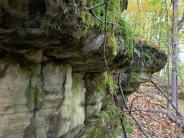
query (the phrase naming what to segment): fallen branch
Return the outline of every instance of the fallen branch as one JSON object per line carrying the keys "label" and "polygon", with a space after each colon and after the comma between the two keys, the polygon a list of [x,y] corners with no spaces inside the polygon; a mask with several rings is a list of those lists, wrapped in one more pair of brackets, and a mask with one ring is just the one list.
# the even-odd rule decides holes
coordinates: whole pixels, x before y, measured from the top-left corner
{"label": "fallen branch", "polygon": [[[184,118],[177,116],[173,113],[161,110],[150,109],[146,110],[139,109],[135,109],[130,112],[133,112],[148,112],[158,114],[162,114],[166,115],[166,117],[170,119],[173,123],[179,124],[180,126],[184,127]],[[128,110],[125,110],[125,112],[129,112]]]}
{"label": "fallen branch", "polygon": [[137,125],[142,132],[146,137],[146,138],[150,138],[149,137],[142,127],[141,126],[135,117],[131,114],[130,109],[130,108],[127,103],[123,92],[123,89],[122,89],[120,81],[118,81],[118,84],[120,89],[120,93],[122,97],[123,101],[125,105],[125,108],[128,110],[129,114]]}
{"label": "fallen branch", "polygon": [[124,138],[127,138],[127,135],[124,124],[124,114],[122,113],[120,113],[120,117],[121,125],[123,130]]}
{"label": "fallen branch", "polygon": [[91,7],[85,9],[89,10],[92,10],[100,7],[106,4],[105,3],[104,1],[100,3]]}
{"label": "fallen branch", "polygon": [[133,99],[131,102],[130,109],[130,114],[132,112],[132,108],[135,100],[138,98],[143,97],[141,96],[137,96],[134,98]]}
{"label": "fallen branch", "polygon": [[159,85],[158,85],[152,80],[149,81],[159,90],[159,91],[169,102],[173,108],[176,112],[177,116],[179,116],[183,118],[184,118],[178,110],[170,100],[163,90],[161,89]]}
{"label": "fallen branch", "polygon": [[[179,117],[174,114],[174,113],[161,110],[150,109],[146,110],[140,109],[134,109],[130,111],[133,112],[149,112],[157,114],[165,114],[172,122],[176,123],[178,119],[179,120],[184,120],[184,118]],[[125,112],[130,112],[127,110],[125,110]]]}

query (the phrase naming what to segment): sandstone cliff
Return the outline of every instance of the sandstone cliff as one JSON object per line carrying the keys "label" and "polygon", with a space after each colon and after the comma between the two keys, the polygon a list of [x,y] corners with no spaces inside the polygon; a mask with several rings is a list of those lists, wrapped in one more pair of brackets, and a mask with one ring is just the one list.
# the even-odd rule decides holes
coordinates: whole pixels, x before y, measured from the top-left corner
{"label": "sandstone cliff", "polygon": [[[126,94],[134,92],[141,82],[145,82],[145,78],[150,78],[153,73],[158,71],[164,67],[167,59],[165,54],[161,51],[141,41],[136,43],[130,28],[123,18],[118,19],[112,14],[115,9],[118,15],[123,9],[118,5],[114,5],[112,0],[108,10],[110,10],[108,20],[113,20],[113,23],[108,23],[107,32],[104,31],[104,23],[98,20],[95,16],[93,12],[86,9],[99,1],[81,0],[76,1],[68,0],[0,0],[0,104],[0,138],[74,138],[87,137],[92,138],[97,136],[102,137],[103,132],[112,127],[118,128],[112,122],[108,123],[102,119],[104,117],[102,113],[106,111],[110,112],[111,99],[117,94],[112,92],[118,89],[116,85],[106,72],[107,68],[111,71],[122,70],[122,76],[121,84]],[[103,16],[102,9],[96,11],[99,16]],[[114,114],[117,115],[119,110],[114,109]],[[110,131],[108,135],[111,137],[115,135]],[[118,117],[114,116],[113,120],[117,121]],[[118,130],[116,134],[122,134]]]}

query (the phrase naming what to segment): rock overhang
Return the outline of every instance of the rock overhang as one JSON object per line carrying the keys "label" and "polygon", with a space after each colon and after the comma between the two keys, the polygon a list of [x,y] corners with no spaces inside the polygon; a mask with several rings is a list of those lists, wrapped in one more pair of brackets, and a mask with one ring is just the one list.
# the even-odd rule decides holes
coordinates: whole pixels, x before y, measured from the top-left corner
{"label": "rock overhang", "polygon": [[[149,65],[143,65],[148,72],[153,73],[160,70],[164,66],[166,61],[165,58],[164,53],[146,44],[140,45],[135,43],[131,30],[125,20],[121,19],[115,24],[108,24],[108,31],[104,33],[104,28],[103,23],[98,21],[87,7],[91,6],[90,1],[78,1],[74,5],[72,1],[67,1],[62,0],[58,1],[53,1],[47,0],[42,3],[43,7],[38,7],[41,3],[44,1],[39,0],[36,2],[28,2],[23,0],[19,3],[15,2],[7,2],[6,8],[3,0],[0,6],[4,16],[0,16],[1,21],[0,28],[0,56],[3,58],[10,57],[17,58],[17,61],[23,63],[39,64],[45,62],[55,62],[59,64],[66,63],[73,65],[73,70],[77,72],[102,72],[107,69],[105,61],[106,59],[109,69],[113,69],[128,68],[134,66],[134,60],[141,60],[142,57],[149,62]],[[120,5],[112,5],[109,7],[118,12],[123,12],[117,7]],[[145,58],[153,58],[152,61]],[[17,14],[15,17],[15,13],[23,13],[21,14]],[[105,50],[104,49],[104,43],[106,43]],[[155,64],[158,66],[153,66],[150,64]],[[150,55],[155,53],[154,57]],[[30,8],[34,6],[38,8]],[[110,17],[108,18],[112,19],[115,17]],[[104,42],[106,38],[108,42]],[[143,53],[141,50],[147,51]],[[11,6],[17,4],[17,6]],[[139,54],[136,53],[137,50]],[[92,4],[94,4],[93,0]],[[24,5],[24,7],[20,8]]]}

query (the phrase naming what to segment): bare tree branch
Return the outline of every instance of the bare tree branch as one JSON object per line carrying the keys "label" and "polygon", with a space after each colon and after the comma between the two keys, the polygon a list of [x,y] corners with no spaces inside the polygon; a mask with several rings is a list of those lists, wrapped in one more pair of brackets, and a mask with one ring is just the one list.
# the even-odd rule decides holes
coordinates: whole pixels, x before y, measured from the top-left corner
{"label": "bare tree branch", "polygon": [[[132,112],[148,112],[158,114],[164,114],[169,118],[175,121],[177,120],[173,119],[177,117],[176,116],[174,113],[167,111],[155,109],[150,109],[146,110],[140,109],[132,109]],[[128,113],[128,110],[127,111]]]}
{"label": "bare tree branch", "polygon": [[130,113],[131,113],[133,105],[135,100],[143,96],[137,96],[134,98],[133,99],[131,102],[130,109]]}
{"label": "bare tree branch", "polygon": [[90,10],[98,8],[106,4],[105,3],[104,1],[96,5],[89,8],[86,9],[89,10]]}
{"label": "bare tree branch", "polygon": [[[178,124],[183,127],[184,125],[184,118],[179,116],[175,116],[177,115],[172,112],[166,111],[165,110],[151,109],[146,110],[140,109],[132,109],[131,112],[142,112],[149,113],[147,112],[157,114],[162,114],[166,115],[167,119],[168,118],[173,122],[177,124]],[[127,110],[124,111],[129,113],[129,111]]]}
{"label": "bare tree branch", "polygon": [[130,115],[139,128],[146,137],[146,138],[150,138],[149,137],[142,127],[134,116],[131,114],[129,105],[127,104],[123,91],[123,89],[122,89],[120,81],[118,83],[120,90],[121,95],[126,108],[129,112]]}
{"label": "bare tree branch", "polygon": [[157,85],[154,81],[150,80],[150,81],[159,91],[170,103],[173,108],[176,112],[176,113],[178,116],[182,116],[180,112],[179,113],[178,109],[176,109],[176,108],[171,101],[167,96],[165,92],[161,89],[159,85]]}
{"label": "bare tree branch", "polygon": [[124,138],[127,138],[127,135],[124,124],[124,114],[122,113],[120,113],[120,119],[123,131],[124,134]]}

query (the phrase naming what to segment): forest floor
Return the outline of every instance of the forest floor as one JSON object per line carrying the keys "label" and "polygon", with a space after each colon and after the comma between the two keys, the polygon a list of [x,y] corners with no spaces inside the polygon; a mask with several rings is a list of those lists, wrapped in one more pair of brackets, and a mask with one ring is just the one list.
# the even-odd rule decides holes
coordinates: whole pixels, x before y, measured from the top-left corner
{"label": "forest floor", "polygon": [[178,106],[179,104],[179,110],[182,114],[184,117],[184,100],[179,100],[178,103],[179,101]]}
{"label": "forest floor", "polygon": [[[166,108],[167,106],[167,102],[165,98],[163,98],[153,86],[146,86],[144,85],[139,88],[141,92],[137,93],[134,93],[128,97],[129,103],[130,106],[132,111],[132,115],[135,117],[142,128],[149,137],[150,138],[176,138],[176,134],[178,138],[184,138],[184,124],[183,127],[177,127],[177,126],[174,120],[175,120],[175,112]],[[133,132],[129,138],[146,138],[146,137],[140,129],[134,122],[133,125]],[[179,100],[179,108],[180,112],[184,115],[184,100]]]}

